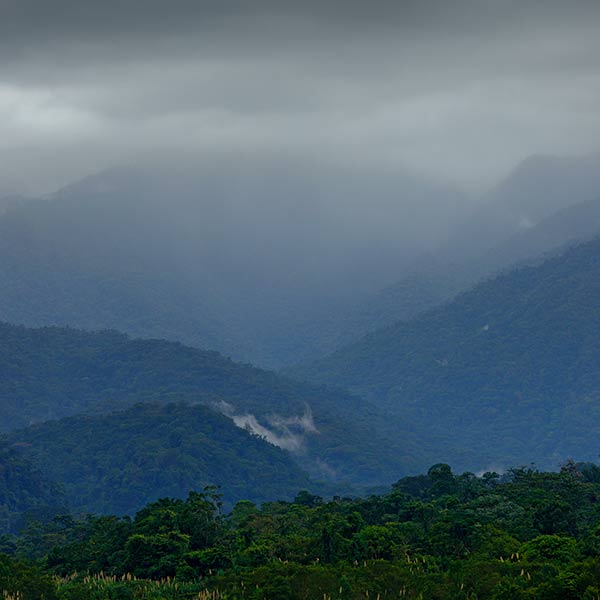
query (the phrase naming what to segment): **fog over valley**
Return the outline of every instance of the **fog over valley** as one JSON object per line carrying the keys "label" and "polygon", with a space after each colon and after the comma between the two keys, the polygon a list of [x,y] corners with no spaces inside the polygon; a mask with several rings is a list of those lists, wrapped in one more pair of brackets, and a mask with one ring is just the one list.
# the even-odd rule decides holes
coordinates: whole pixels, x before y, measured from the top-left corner
{"label": "fog over valley", "polygon": [[[594,196],[599,133],[595,3],[580,1],[567,8],[562,3],[462,2],[451,7],[441,1],[353,3],[254,3],[252,11],[242,3],[176,2],[165,15],[162,3],[75,3],[64,0],[49,9],[36,2],[5,2],[0,27],[0,188],[7,192],[0,209],[18,204],[14,196],[51,199],[50,206],[11,217],[9,251],[18,261],[37,253],[46,274],[56,268],[53,285],[65,288],[64,274],[88,300],[65,317],[66,308],[6,307],[3,318],[28,324],[70,324],[86,327],[115,327],[139,335],[165,336],[268,366],[278,366],[332,350],[345,340],[366,331],[362,325],[348,333],[377,294],[427,264],[463,261],[559,210]],[[179,310],[193,319],[186,326],[142,324],[139,319],[159,311],[161,324]],[[88,289],[99,282],[129,288],[107,309],[107,292]],[[427,292],[435,302],[465,285],[454,276],[447,289]],[[92,295],[103,299],[88,315],[80,314]],[[132,277],[143,280],[151,293],[130,290]],[[114,318],[126,302],[136,319]],[[380,326],[406,314],[401,310],[376,321]],[[141,314],[134,294],[148,304]]]}

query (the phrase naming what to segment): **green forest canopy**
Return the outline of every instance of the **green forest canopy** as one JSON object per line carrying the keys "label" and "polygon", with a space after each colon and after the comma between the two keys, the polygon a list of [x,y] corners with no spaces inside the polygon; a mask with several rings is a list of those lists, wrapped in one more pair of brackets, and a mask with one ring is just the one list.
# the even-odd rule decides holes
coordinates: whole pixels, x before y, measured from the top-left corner
{"label": "green forest canopy", "polygon": [[528,468],[513,469],[501,478],[495,473],[454,475],[446,463],[432,466],[426,475],[400,479],[386,495],[355,499],[337,497],[328,502],[306,491],[298,493],[294,502],[271,502],[259,507],[249,501],[238,502],[230,513],[222,515],[215,489],[191,493],[186,500],[163,498],[144,507],[133,519],[103,516],[77,520],[63,516],[44,526],[33,523],[17,538],[4,538],[4,547],[11,555],[0,558],[0,587],[13,594],[22,588],[22,600],[44,599],[105,598],[181,599],[191,597],[219,600],[243,598],[269,600],[396,598],[454,600],[592,600],[598,597],[600,584],[600,469],[597,465],[566,463],[559,473],[544,473]]}

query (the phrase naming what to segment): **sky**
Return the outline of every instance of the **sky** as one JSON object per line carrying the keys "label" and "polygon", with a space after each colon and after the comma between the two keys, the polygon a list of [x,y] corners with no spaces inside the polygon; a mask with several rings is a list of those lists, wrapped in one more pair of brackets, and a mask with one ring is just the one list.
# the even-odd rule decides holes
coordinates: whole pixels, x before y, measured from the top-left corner
{"label": "sky", "polygon": [[113,0],[0,0],[0,192],[45,193],[90,173],[117,165],[177,158],[196,160],[246,156],[266,161],[281,155],[375,172],[408,169],[429,178],[449,181],[476,193],[500,180],[514,165],[531,154],[584,154],[600,150],[600,3],[595,0],[395,0],[347,1]]}

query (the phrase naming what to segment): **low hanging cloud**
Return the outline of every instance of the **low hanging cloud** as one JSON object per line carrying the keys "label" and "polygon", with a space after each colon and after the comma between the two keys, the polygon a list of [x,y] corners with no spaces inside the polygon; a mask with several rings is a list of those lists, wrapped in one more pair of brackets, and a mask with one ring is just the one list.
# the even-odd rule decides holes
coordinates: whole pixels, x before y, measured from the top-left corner
{"label": "low hanging cloud", "polygon": [[305,446],[306,435],[313,435],[319,433],[315,425],[311,410],[307,405],[302,415],[283,416],[275,414],[269,415],[265,417],[266,424],[261,423],[255,415],[250,413],[241,413],[237,414],[235,408],[229,403],[222,401],[216,406],[220,411],[233,420],[236,426],[246,430],[252,434],[262,438],[271,444],[294,453],[303,453]]}
{"label": "low hanging cloud", "polygon": [[286,152],[394,172],[400,165],[476,188],[487,185],[532,152],[581,153],[596,150],[600,133],[600,42],[596,33],[600,4],[590,1],[533,0],[529,2],[458,0],[346,2],[205,1],[177,0],[167,5],[159,0],[98,2],[7,0],[0,3],[0,187],[40,193],[113,164],[177,155],[198,157],[235,152],[268,158]]}

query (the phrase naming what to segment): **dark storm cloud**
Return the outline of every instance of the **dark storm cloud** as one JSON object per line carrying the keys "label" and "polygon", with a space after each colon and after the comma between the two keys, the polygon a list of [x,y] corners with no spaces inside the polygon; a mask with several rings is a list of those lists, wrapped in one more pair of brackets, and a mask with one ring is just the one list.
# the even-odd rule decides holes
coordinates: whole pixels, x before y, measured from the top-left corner
{"label": "dark storm cloud", "polygon": [[594,148],[600,132],[600,45],[597,34],[600,2],[486,0],[375,2],[163,1],[0,0],[0,165],[0,176],[15,187],[47,188],[116,162],[129,162],[148,155],[214,153],[244,150],[267,157],[285,151],[394,170],[400,164],[476,186],[489,181],[531,152],[586,152]]}

